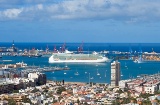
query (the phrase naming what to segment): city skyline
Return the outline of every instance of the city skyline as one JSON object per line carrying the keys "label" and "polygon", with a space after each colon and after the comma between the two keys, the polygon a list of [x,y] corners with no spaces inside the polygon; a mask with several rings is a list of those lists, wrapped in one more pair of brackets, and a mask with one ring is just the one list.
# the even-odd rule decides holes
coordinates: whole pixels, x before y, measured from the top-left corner
{"label": "city skyline", "polygon": [[0,42],[12,42],[13,39],[17,42],[83,42],[110,43],[159,43],[160,33],[159,27],[160,27],[159,23],[160,17],[160,1],[156,0],[140,0],[142,1],[136,0],[104,0],[22,0],[24,1],[18,0],[0,0]]}

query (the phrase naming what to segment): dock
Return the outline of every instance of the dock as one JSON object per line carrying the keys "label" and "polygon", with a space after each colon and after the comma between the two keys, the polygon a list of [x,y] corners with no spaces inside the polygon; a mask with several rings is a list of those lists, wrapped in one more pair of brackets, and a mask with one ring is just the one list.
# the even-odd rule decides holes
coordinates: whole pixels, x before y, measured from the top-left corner
{"label": "dock", "polygon": [[68,67],[45,67],[43,68],[26,68],[23,70],[21,71],[24,72],[30,73],[33,72],[48,72],[55,71],[66,70],[70,70],[70,68]]}

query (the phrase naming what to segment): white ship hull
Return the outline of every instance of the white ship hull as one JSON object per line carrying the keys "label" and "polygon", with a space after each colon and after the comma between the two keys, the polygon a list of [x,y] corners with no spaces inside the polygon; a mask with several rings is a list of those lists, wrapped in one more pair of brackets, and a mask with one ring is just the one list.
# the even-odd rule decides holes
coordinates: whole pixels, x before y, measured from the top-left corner
{"label": "white ship hull", "polygon": [[49,63],[99,63],[110,62],[111,60],[105,57],[102,57],[102,59],[88,60],[80,60],[74,59],[66,60],[54,59],[53,54],[49,59]]}

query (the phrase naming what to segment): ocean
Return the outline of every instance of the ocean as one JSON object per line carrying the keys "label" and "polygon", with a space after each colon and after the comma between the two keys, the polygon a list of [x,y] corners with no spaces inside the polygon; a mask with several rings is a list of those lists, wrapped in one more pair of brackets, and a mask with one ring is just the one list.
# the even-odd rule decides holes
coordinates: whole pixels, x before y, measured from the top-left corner
{"label": "ocean", "polygon": [[[88,63],[82,64],[84,63],[76,64],[65,63],[57,64],[49,64],[48,61],[48,57],[31,58],[27,57],[23,57],[19,56],[15,57],[11,56],[3,56],[3,58],[0,58],[0,60],[12,60],[12,62],[0,62],[1,64],[10,63],[10,64],[20,62],[24,62],[31,66],[33,65],[42,67],[49,66],[57,66],[62,67],[67,66],[71,69],[69,70],[50,72],[46,72],[45,74],[47,75],[47,79],[57,81],[61,81],[63,80],[69,82],[85,82],[104,83],[110,83],[110,77],[111,68],[110,63]],[[160,44],[158,43],[131,43],[133,44],[127,43],[83,43],[83,49],[84,51],[88,52],[96,51],[98,52],[106,50],[107,51],[114,51],[129,52],[130,48],[134,52],[138,52],[141,50],[144,52],[150,52],[154,50],[156,52],[160,52]],[[121,77],[122,80],[126,79],[137,78],[138,75],[145,74],[154,74],[159,72],[160,70],[160,62],[140,63],[134,63],[133,60],[118,60],[121,64],[121,74],[124,74]],[[46,46],[52,51],[54,49],[55,45],[57,49],[61,47],[64,43],[15,43],[15,46],[20,49],[32,49],[32,48],[45,50]],[[77,51],[77,48],[82,45],[81,43],[66,43],[66,48],[70,51]],[[0,47],[9,47],[13,44],[11,43],[0,43]],[[78,72],[78,75],[75,75],[76,72]],[[101,75],[97,75],[98,72]]]}

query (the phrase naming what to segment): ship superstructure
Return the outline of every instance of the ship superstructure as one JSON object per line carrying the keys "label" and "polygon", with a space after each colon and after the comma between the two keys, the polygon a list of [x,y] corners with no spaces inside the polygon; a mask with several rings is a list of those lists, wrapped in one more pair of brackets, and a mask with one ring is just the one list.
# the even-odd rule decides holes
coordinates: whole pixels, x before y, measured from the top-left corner
{"label": "ship superstructure", "polygon": [[51,57],[49,59],[49,63],[97,63],[106,62],[110,62],[110,59],[106,58],[108,57],[102,56],[102,55],[95,52],[91,54],[85,54],[79,53],[81,54],[76,54],[70,51],[66,50],[65,51],[64,53],[53,53]]}

